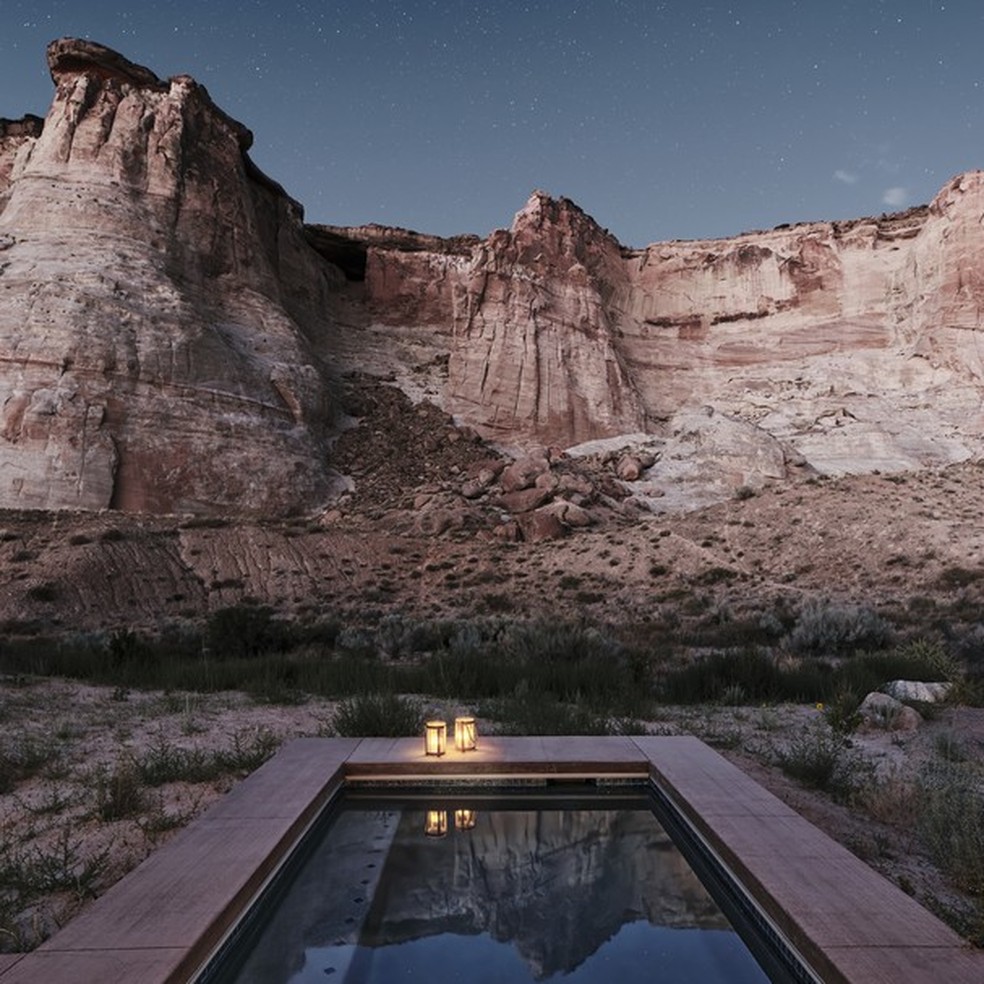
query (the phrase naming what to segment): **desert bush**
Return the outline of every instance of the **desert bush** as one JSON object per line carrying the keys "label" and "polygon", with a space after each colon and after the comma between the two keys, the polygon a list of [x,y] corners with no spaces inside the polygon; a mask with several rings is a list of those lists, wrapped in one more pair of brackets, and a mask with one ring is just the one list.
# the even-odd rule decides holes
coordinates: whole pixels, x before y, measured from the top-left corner
{"label": "desert bush", "polygon": [[394,737],[415,736],[421,733],[423,718],[421,707],[416,701],[396,694],[364,694],[342,701],[337,708],[334,721],[334,734],[345,737]]}
{"label": "desert bush", "polygon": [[53,892],[70,891],[80,898],[94,896],[110,866],[112,846],[93,853],[85,853],[80,839],[74,838],[72,826],[64,826],[50,843],[30,849],[15,849],[6,845],[0,853],[0,882],[5,890],[13,895],[16,907],[21,909],[42,896]]}
{"label": "desert bush", "polygon": [[735,702],[736,695],[740,692],[746,701],[756,703],[787,699],[790,691],[789,671],[782,669],[771,655],[760,649],[749,648],[707,654],[666,674],[658,688],[659,697],[669,703]]}
{"label": "desert bush", "polygon": [[254,656],[269,652],[288,650],[294,641],[288,624],[274,618],[273,610],[266,606],[236,605],[218,610],[209,617],[205,633],[205,642],[212,657],[219,660]]}
{"label": "desert bush", "polygon": [[984,577],[984,567],[972,568],[965,568],[958,566],[952,566],[944,569],[939,576],[937,582],[940,587],[947,590],[952,590],[976,583]]}
{"label": "desert bush", "polygon": [[857,691],[848,689],[840,691],[831,699],[825,702],[823,708],[826,721],[835,732],[842,734],[852,733],[862,721],[859,709],[864,696]]}
{"label": "desert bush", "polygon": [[0,794],[11,792],[21,782],[39,774],[52,765],[59,755],[57,747],[50,742],[23,735],[6,735],[0,741]]}
{"label": "desert bush", "polygon": [[920,775],[921,792],[918,808],[918,829],[921,837],[934,860],[960,888],[975,894],[984,893],[984,800],[980,788],[980,776],[966,765],[938,762],[923,769]]}
{"label": "desert bush", "polygon": [[177,745],[161,732],[145,752],[133,755],[133,764],[139,781],[148,786],[155,787],[178,781],[194,782],[209,781],[220,775],[223,770],[218,768],[213,758],[200,749],[187,749]]}
{"label": "desert bush", "polygon": [[832,604],[825,602],[811,601],[806,604],[799,614],[793,629],[785,639],[785,645],[793,653],[804,654],[847,655],[859,650],[880,650],[889,643],[890,629],[883,619],[870,609],[861,606]]}
{"label": "desert bush", "polygon": [[645,725],[631,718],[612,716],[595,712],[584,706],[555,699],[544,699],[526,690],[521,686],[514,695],[498,698],[484,702],[478,708],[479,715],[493,720],[496,733],[510,735],[585,735],[646,734]]}
{"label": "desert bush", "polygon": [[223,772],[229,772],[245,775],[254,771],[271,758],[282,743],[282,739],[268,729],[261,727],[253,731],[240,729],[233,734],[229,747],[221,749],[214,754],[213,759],[216,767]]}
{"label": "desert bush", "polygon": [[114,821],[134,816],[140,813],[144,807],[146,799],[144,786],[140,774],[133,761],[127,757],[120,757],[112,770],[103,768],[96,771],[92,778],[96,812],[103,821]]}
{"label": "desert bush", "polygon": [[823,720],[818,720],[798,734],[786,745],[777,748],[775,754],[777,763],[783,772],[806,786],[827,792],[838,799],[846,799],[872,776],[872,768],[853,747],[848,739],[836,733]]}

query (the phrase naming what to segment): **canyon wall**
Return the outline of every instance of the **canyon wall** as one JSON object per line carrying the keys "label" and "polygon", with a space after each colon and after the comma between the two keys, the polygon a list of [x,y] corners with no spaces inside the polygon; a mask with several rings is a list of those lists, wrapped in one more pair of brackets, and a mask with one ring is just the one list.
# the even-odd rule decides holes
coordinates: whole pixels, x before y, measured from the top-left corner
{"label": "canyon wall", "polygon": [[984,176],[976,171],[956,178],[928,206],[871,219],[801,224],[719,240],[658,243],[641,250],[626,249],[571,202],[535,192],[507,231],[496,231],[464,255],[365,235],[365,230],[333,230],[365,246],[366,337],[380,333],[398,348],[401,337],[419,337],[423,327],[447,359],[447,377],[433,384],[445,409],[484,435],[507,444],[557,444],[565,447],[631,433],[644,435],[664,457],[656,472],[684,472],[669,461],[685,459],[698,468],[698,484],[717,472],[725,485],[752,484],[806,469],[833,474],[880,469],[890,471],[954,462],[982,453],[981,380],[984,370],[980,304],[984,298]]}
{"label": "canyon wall", "polygon": [[318,503],[330,492],[325,441],[331,416],[324,371],[306,338],[318,334],[335,271],[321,260],[303,238],[301,208],[253,166],[246,155],[252,135],[215,106],[204,89],[186,76],[165,81],[92,42],[65,40],[50,45],[47,57],[57,92],[44,124],[29,118],[0,126],[0,506],[285,514]]}
{"label": "canyon wall", "polygon": [[448,239],[378,226],[304,226],[301,207],[249,161],[250,132],[215,106],[205,89],[185,75],[166,80],[93,42],[64,39],[48,47],[55,97],[47,117],[0,122],[0,506],[277,515],[318,509],[340,486],[330,467],[330,443],[344,419],[332,410],[340,373],[367,373],[388,378],[416,400],[428,399],[488,440],[516,449],[556,444],[576,455],[626,442],[643,448],[654,463],[633,487],[636,497],[683,508],[793,474],[895,471],[967,460],[983,453],[984,176],[977,171],[953,179],[929,206],[879,218],[794,225],[722,239],[625,248],[572,202],[535,191],[507,231]]}

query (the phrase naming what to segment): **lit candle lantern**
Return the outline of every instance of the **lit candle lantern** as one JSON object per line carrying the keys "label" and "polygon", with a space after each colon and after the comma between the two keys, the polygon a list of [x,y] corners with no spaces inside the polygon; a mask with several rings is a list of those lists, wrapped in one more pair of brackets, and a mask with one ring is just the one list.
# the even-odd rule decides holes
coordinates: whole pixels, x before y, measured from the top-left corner
{"label": "lit candle lantern", "polygon": [[476,749],[477,743],[477,729],[474,717],[456,717],[454,726],[455,734],[455,745],[458,750],[463,752]]}
{"label": "lit candle lantern", "polygon": [[442,837],[446,835],[448,831],[448,815],[446,811],[438,810],[428,810],[426,814],[424,831],[427,836],[436,837]]}
{"label": "lit candle lantern", "polygon": [[446,748],[446,723],[443,721],[429,721],[425,723],[425,754],[429,755],[440,756],[445,754]]}
{"label": "lit candle lantern", "polygon": [[477,811],[469,809],[458,809],[454,811],[454,825],[457,830],[470,830],[474,828],[477,822]]}

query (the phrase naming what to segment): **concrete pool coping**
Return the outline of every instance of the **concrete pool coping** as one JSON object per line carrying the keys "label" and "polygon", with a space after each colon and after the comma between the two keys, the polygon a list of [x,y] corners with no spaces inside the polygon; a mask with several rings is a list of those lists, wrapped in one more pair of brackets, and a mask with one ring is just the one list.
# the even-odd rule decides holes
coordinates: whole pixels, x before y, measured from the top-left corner
{"label": "concrete pool coping", "polygon": [[482,737],[478,750],[432,758],[423,756],[422,739],[296,739],[121,880],[39,948],[27,955],[0,955],[0,984],[176,984],[192,979],[302,833],[346,781],[388,779],[640,777],[652,779],[739,880],[757,904],[825,982],[856,984],[933,984],[943,978],[952,984],[984,983],[984,951],[974,950],[937,918],[698,739],[687,736],[648,737]]}

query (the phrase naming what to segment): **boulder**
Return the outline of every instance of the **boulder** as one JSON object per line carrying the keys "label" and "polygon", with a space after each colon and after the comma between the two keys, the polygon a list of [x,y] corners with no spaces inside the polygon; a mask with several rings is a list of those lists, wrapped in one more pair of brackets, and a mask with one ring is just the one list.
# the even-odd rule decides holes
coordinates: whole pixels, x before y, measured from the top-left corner
{"label": "boulder", "polygon": [[888,683],[880,689],[885,693],[901,702],[936,703],[945,701],[952,690],[952,684],[947,682],[924,682],[916,681],[896,680]]}
{"label": "boulder", "polygon": [[532,512],[528,512],[517,515],[516,519],[520,526],[525,540],[532,542],[559,539],[566,535],[566,528],[556,514],[547,507]]}
{"label": "boulder", "polygon": [[633,482],[639,479],[643,470],[643,466],[639,458],[634,455],[624,455],[619,460],[616,466],[616,474],[621,481]]}
{"label": "boulder", "polygon": [[543,512],[548,512],[556,516],[564,526],[575,528],[582,528],[592,525],[594,519],[587,510],[576,504],[566,500],[558,500],[543,507]]}
{"label": "boulder", "polygon": [[860,728],[864,730],[915,731],[923,721],[918,712],[885,693],[872,692],[865,697],[858,710],[861,720]]}
{"label": "boulder", "polygon": [[498,501],[501,506],[509,512],[515,514],[528,512],[537,508],[549,501],[552,495],[551,490],[533,487],[503,494]]}
{"label": "boulder", "polygon": [[515,461],[504,468],[499,478],[500,486],[504,493],[510,493],[520,491],[534,486],[538,477],[550,471],[549,461],[543,456],[528,456]]}

